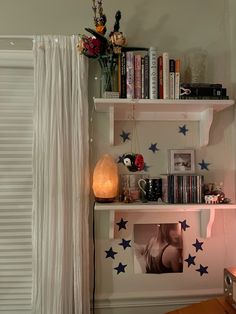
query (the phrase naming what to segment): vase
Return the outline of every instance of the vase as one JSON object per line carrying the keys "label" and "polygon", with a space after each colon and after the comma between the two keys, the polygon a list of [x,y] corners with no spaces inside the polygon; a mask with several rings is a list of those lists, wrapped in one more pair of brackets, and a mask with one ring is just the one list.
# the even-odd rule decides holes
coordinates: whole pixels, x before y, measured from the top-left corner
{"label": "vase", "polygon": [[117,92],[118,90],[118,83],[117,62],[117,58],[113,55],[109,55],[105,56],[102,56],[99,61],[101,69],[100,86],[100,97],[102,98],[106,97],[105,91],[106,92]]}

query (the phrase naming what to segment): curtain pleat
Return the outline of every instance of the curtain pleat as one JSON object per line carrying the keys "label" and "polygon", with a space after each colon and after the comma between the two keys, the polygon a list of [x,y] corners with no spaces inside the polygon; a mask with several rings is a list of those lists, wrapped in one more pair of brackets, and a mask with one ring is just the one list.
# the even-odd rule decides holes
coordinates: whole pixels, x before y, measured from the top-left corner
{"label": "curtain pleat", "polygon": [[35,79],[35,97],[36,105],[34,125],[35,129],[34,138],[34,169],[33,230],[34,236],[33,241],[34,247],[33,314],[89,314],[89,275],[88,239],[89,188],[88,111],[87,89],[88,75],[88,65],[87,60],[76,52],[77,37],[57,36],[36,36],[34,41]]}

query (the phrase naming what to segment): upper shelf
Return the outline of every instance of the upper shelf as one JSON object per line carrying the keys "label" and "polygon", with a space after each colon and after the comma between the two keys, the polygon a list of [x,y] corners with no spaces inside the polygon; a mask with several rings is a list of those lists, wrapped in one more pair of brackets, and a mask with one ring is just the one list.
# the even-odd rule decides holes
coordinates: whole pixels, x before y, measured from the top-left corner
{"label": "upper shelf", "polygon": [[127,120],[171,121],[179,120],[184,121],[199,121],[200,123],[199,129],[200,137],[200,146],[204,146],[208,144],[209,140],[209,132],[213,119],[213,112],[218,112],[234,104],[234,100],[187,100],[179,99],[181,100],[147,99],[112,99],[94,98],[95,111],[100,112],[105,112],[109,113],[110,133],[110,144],[114,145],[114,120]]}

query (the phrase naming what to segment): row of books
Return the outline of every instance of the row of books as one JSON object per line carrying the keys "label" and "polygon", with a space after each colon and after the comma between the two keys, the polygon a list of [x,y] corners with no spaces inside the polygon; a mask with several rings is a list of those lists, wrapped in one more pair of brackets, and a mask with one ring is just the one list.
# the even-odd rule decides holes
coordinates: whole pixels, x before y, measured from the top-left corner
{"label": "row of books", "polygon": [[230,99],[227,95],[227,89],[222,86],[224,85],[217,83],[182,83],[180,86],[180,98],[183,99]]}
{"label": "row of books", "polygon": [[124,51],[120,54],[118,62],[118,71],[119,97],[124,98],[153,99],[180,99],[180,60],[169,59],[169,53],[165,52],[160,55],[157,54],[156,48],[152,47],[148,49],[144,48],[143,51]]}
{"label": "row of books", "polygon": [[166,176],[163,180],[163,201],[173,204],[204,203],[204,193],[203,189],[204,185],[204,175],[198,175],[194,174],[190,175],[179,175],[171,174]]}

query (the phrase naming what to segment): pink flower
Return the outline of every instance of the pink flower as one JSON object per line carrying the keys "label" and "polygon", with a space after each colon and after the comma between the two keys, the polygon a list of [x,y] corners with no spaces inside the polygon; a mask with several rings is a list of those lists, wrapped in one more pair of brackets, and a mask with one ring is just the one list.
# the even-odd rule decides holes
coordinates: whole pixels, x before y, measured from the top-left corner
{"label": "pink flower", "polygon": [[79,45],[79,51],[80,51],[84,54],[89,57],[97,57],[99,56],[101,52],[101,48],[102,44],[100,40],[94,37],[90,37],[85,35],[84,34],[81,38]]}

